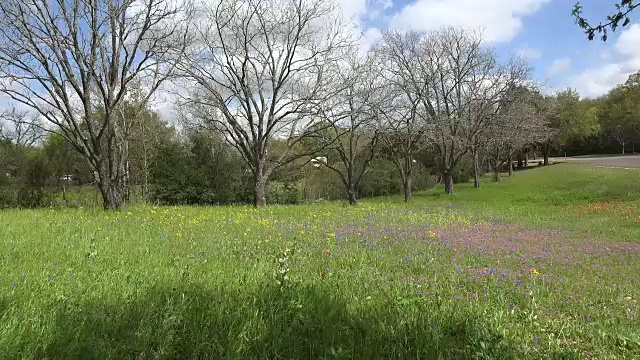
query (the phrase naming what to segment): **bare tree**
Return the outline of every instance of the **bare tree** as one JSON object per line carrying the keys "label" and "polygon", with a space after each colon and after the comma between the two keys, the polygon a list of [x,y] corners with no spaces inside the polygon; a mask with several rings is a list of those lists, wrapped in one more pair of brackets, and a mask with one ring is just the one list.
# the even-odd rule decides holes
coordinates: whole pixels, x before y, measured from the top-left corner
{"label": "bare tree", "polygon": [[489,124],[486,131],[488,140],[485,145],[493,166],[495,180],[500,182],[500,172],[503,163],[507,163],[510,176],[513,170],[513,154],[533,144],[544,144],[554,134],[554,130],[550,127],[549,116],[551,110],[547,101],[534,89],[523,86],[513,86],[506,92],[495,118]]}
{"label": "bare tree", "polygon": [[105,209],[119,209],[122,204],[122,191],[127,153],[125,124],[117,119],[132,84],[139,83],[144,93],[143,98],[148,101],[156,91],[171,75],[184,47],[187,18],[174,1],[167,0],[4,0],[0,4],[0,91],[14,100],[35,109],[43,119],[54,125],[51,130],[60,133],[87,160],[103,198]]}
{"label": "bare tree", "polygon": [[489,50],[479,53],[475,68],[471,71],[465,85],[468,89],[468,99],[470,103],[467,107],[468,111],[463,122],[463,130],[467,140],[472,161],[474,176],[474,186],[479,189],[480,185],[481,172],[479,159],[481,150],[485,147],[485,143],[490,140],[491,134],[488,130],[497,119],[502,108],[509,105],[515,98],[506,94],[515,87],[525,83],[529,77],[530,69],[526,63],[519,59],[512,59],[504,64],[499,64],[494,53]]}
{"label": "bare tree", "polygon": [[[196,86],[182,101],[183,105],[198,109],[199,116],[225,135],[226,140],[237,148],[253,174],[254,186],[254,203],[256,207],[266,205],[265,187],[269,177],[273,171],[305,155],[294,151],[297,146],[322,119],[317,108],[335,89],[330,75],[344,52],[352,46],[352,41],[346,34],[339,17],[335,15],[335,3],[324,0],[219,0],[201,11],[203,18],[197,21],[192,50],[181,69]],[[275,139],[282,140],[283,148],[279,154],[269,154],[270,146]]]}
{"label": "bare tree", "polygon": [[423,34],[414,32],[403,33],[396,31],[388,31],[383,34],[383,38],[374,48],[379,64],[377,70],[386,83],[385,89],[388,93],[383,104],[379,122],[381,128],[379,132],[384,151],[394,164],[402,181],[405,203],[412,198],[412,180],[416,154],[423,145],[428,127],[429,120],[424,111],[425,98],[428,94],[428,87],[431,82],[430,74],[424,72],[420,65],[420,44],[423,39]]}
{"label": "bare tree", "polygon": [[424,110],[419,113],[429,117],[432,124],[431,130],[427,134],[429,145],[433,147],[438,155],[438,161],[442,177],[445,184],[445,193],[453,193],[453,173],[459,162],[469,149],[465,132],[466,123],[471,113],[473,81],[475,72],[483,64],[485,52],[479,35],[456,28],[444,28],[427,35],[421,43],[420,55],[420,64],[423,77],[429,80],[426,87],[423,91],[424,95],[420,97]]}
{"label": "bare tree", "polygon": [[20,147],[30,147],[35,145],[44,137],[45,131],[43,130],[42,123],[37,116],[34,116],[27,111],[17,110],[14,106],[11,109],[0,112],[0,140],[6,140]]}
{"label": "bare tree", "polygon": [[321,116],[329,128],[318,132],[314,137],[321,142],[316,148],[323,148],[326,155],[326,161],[318,161],[318,163],[332,170],[338,175],[344,186],[349,203],[354,206],[357,202],[356,193],[360,183],[377,151],[379,140],[379,133],[376,127],[376,121],[380,115],[380,108],[385,99],[384,83],[380,81],[373,65],[371,57],[361,58],[354,54],[345,61],[337,79],[341,90],[332,97],[320,104]]}
{"label": "bare tree", "polygon": [[475,176],[475,186],[479,187],[480,176],[479,153],[487,136],[487,128],[498,110],[505,93],[513,84],[523,81],[528,75],[528,68],[517,60],[501,66],[492,51],[484,46],[480,33],[449,27],[428,34],[421,43],[419,61],[423,78],[428,80],[420,98],[423,105],[419,113],[428,118],[431,125],[427,135],[429,146],[433,147],[438,155],[438,161],[445,186],[445,193],[453,193],[453,174],[461,159],[471,151]]}

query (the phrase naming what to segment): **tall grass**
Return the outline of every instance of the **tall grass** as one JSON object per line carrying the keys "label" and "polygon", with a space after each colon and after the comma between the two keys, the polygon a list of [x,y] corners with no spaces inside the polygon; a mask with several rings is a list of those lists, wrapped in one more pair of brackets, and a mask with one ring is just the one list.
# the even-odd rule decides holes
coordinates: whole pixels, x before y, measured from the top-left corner
{"label": "tall grass", "polygon": [[640,240],[638,195],[631,172],[561,165],[524,172],[499,184],[487,183],[481,191],[460,185],[453,197],[440,196],[439,189],[420,194],[407,206],[397,198],[373,199],[352,208],[330,203],[299,206],[275,206],[257,210],[249,207],[167,207],[133,206],[118,214],[91,210],[0,211],[0,358],[135,358],[139,359],[212,358],[301,359],[312,358],[531,359],[564,358],[632,359],[640,357]]}

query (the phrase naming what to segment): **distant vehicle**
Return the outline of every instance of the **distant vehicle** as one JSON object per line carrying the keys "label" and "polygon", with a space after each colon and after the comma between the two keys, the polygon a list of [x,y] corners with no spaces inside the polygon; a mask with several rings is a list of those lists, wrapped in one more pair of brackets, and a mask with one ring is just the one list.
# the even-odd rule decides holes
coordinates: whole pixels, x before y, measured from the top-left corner
{"label": "distant vehicle", "polygon": [[321,157],[317,157],[311,160],[311,165],[316,168],[318,168],[323,164],[321,163],[327,164],[327,157],[325,156],[319,156]]}

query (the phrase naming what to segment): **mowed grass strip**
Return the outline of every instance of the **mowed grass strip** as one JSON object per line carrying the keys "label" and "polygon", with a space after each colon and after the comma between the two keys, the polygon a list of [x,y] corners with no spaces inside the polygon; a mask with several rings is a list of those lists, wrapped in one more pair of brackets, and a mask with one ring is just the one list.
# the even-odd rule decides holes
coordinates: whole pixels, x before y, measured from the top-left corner
{"label": "mowed grass strip", "polygon": [[292,359],[321,358],[566,359],[632,359],[640,357],[640,216],[637,172],[572,165],[560,165],[521,172],[499,184],[487,183],[479,190],[460,184],[454,196],[439,195],[441,188],[420,194],[407,206],[397,198],[372,199],[352,208],[338,203],[270,207],[258,210],[248,207],[131,207],[120,213],[83,210],[0,211],[0,358],[101,358],[173,359],[177,358]]}

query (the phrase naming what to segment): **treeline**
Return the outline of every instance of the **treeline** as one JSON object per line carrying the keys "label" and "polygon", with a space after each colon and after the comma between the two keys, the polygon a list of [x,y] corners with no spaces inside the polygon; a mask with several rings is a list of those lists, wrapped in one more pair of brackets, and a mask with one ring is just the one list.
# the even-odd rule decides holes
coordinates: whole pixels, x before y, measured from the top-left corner
{"label": "treeline", "polygon": [[[544,160],[578,142],[587,142],[605,126],[601,126],[604,112],[620,120],[628,110],[604,111],[595,102],[583,101],[571,90],[547,97],[540,92],[525,60],[515,57],[502,61],[484,41],[480,32],[448,27],[428,33],[385,31],[368,52],[363,51],[359,38],[334,2],[323,0],[221,0],[193,5],[164,0],[149,2],[108,0],[92,3],[64,0],[34,4],[25,0],[7,0],[0,2],[0,92],[31,112],[6,111],[7,135],[3,146],[7,153],[3,182],[15,193],[7,203],[27,207],[61,202],[42,188],[62,189],[62,203],[69,204],[66,185],[96,187],[105,209],[120,209],[124,202],[143,201],[171,204],[285,203],[341,197],[353,205],[362,197],[402,192],[408,202],[414,191],[440,181],[448,194],[454,192],[454,183],[472,178],[478,188],[486,171],[499,180],[501,171],[512,173],[514,163],[524,167],[532,153],[542,154]],[[175,128],[160,119],[149,103],[160,92],[171,98],[178,117]],[[24,141],[27,132],[43,140]]]}
{"label": "treeline", "polygon": [[563,106],[566,112],[566,117],[574,119],[569,121],[576,124],[576,134],[571,134],[565,139],[561,150],[570,155],[603,154],[620,154],[635,153],[638,142],[638,132],[640,125],[640,72],[631,75],[625,83],[617,86],[605,95],[595,99],[584,99],[580,100],[578,94],[574,91],[564,91]]}
{"label": "treeline", "polygon": [[[211,205],[251,203],[253,198],[251,174],[237,150],[217,134],[199,129],[186,129],[178,130],[149,109],[134,120],[129,140],[129,154],[126,164],[126,182],[123,187],[124,202],[137,203],[142,202],[167,205]],[[0,208],[17,207],[25,208],[42,207],[94,207],[102,204],[90,170],[82,156],[60,135],[46,132],[37,127],[25,126],[28,114],[14,109],[0,114],[1,124],[22,124],[16,132],[6,126],[0,132]],[[275,173],[268,185],[266,193],[268,204],[286,204],[341,199],[347,196],[341,183],[332,171],[304,159]],[[374,159],[356,191],[362,197],[396,194],[400,189],[394,166],[388,159]],[[420,180],[415,185],[418,190],[433,186],[434,179],[421,168],[417,173]]]}

